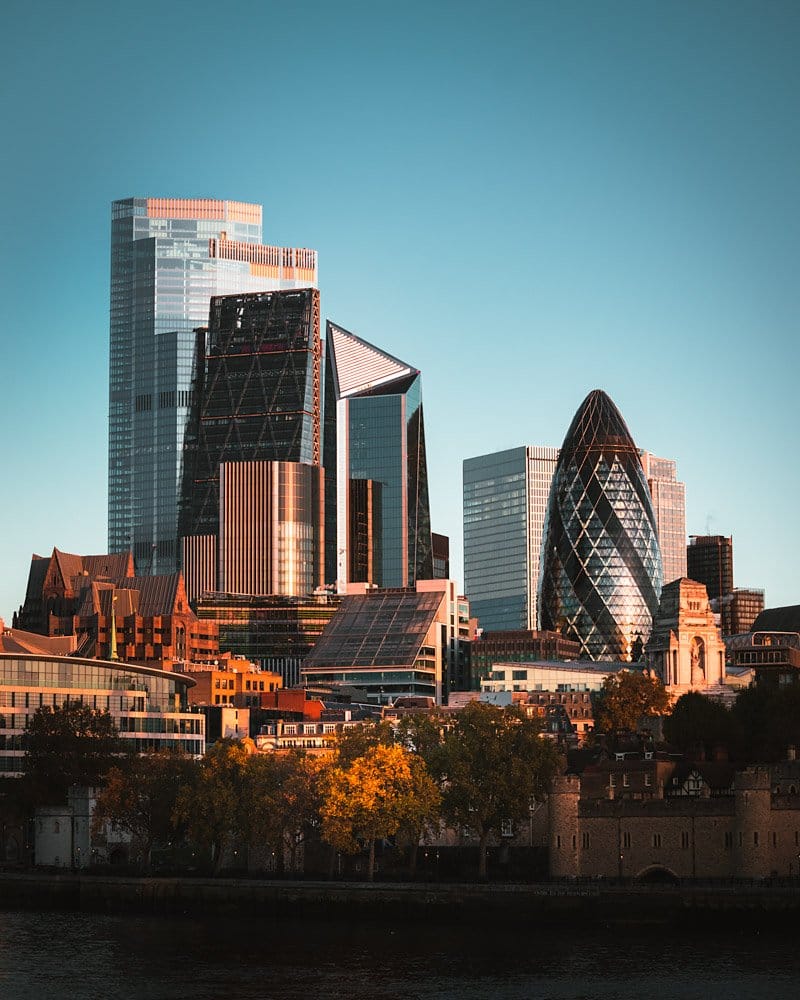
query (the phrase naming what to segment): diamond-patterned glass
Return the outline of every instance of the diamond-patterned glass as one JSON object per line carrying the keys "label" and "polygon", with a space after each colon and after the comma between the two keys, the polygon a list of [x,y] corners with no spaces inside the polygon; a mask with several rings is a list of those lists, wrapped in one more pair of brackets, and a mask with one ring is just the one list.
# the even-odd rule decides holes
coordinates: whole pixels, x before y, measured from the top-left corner
{"label": "diamond-patterned glass", "polygon": [[627,662],[639,659],[650,632],[660,596],[663,574],[654,514],[638,451],[619,411],[606,394],[596,389],[583,401],[567,433],[553,478],[543,536],[540,576],[541,628],[557,630],[581,643],[583,656],[592,660],[617,659]]}

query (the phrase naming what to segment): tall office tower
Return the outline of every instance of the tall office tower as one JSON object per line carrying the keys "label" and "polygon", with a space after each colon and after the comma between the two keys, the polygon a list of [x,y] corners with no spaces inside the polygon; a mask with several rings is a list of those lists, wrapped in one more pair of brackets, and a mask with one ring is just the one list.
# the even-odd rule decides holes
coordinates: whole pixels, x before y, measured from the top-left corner
{"label": "tall office tower", "polygon": [[686,551],[685,484],[677,480],[676,461],[656,457],[650,452],[640,451],[645,476],[650,490],[660,546],[665,583],[685,577],[687,573]]}
{"label": "tall office tower", "polygon": [[[354,546],[371,548],[375,579],[359,581],[386,587],[409,587],[419,580],[433,578],[432,550],[420,371],[329,321],[327,327],[325,446],[327,512],[334,506],[337,513],[335,547],[331,538],[325,566],[334,570],[340,590],[348,581],[354,561],[351,555]],[[369,520],[373,527],[371,538],[354,537],[354,527]],[[372,509],[369,517],[353,518],[353,504]],[[368,491],[364,483],[374,484]]]}
{"label": "tall office tower", "polygon": [[541,544],[550,487],[558,456],[558,448],[526,446],[465,460],[463,466],[463,514],[465,591],[480,626],[486,630],[539,629],[537,597]]}
{"label": "tall office tower", "polygon": [[315,251],[262,245],[262,206],[209,199],[167,199],[133,198],[113,202],[111,234],[110,384],[109,413],[109,552],[134,551],[139,573],[167,573],[175,570],[178,560],[178,530],[177,517],[182,450],[191,389],[192,361],[195,343],[194,329],[207,323],[211,296],[229,293],[306,287],[317,285],[317,256]]}
{"label": "tall office tower", "polygon": [[204,590],[303,595],[321,583],[322,519],[320,368],[319,291],[309,288],[295,291],[281,291],[214,297],[211,302],[209,331],[198,331],[190,416],[185,441],[180,524],[189,594],[193,598]]}
{"label": "tall office tower", "polygon": [[719,599],[733,590],[733,556],[732,537],[718,536],[691,536],[687,551],[687,572],[690,579],[705,584],[710,600]]}
{"label": "tall office tower", "polygon": [[627,663],[641,658],[658,607],[662,586],[662,565],[651,499],[636,446],[618,409],[605,393],[596,389],[586,397],[573,419],[561,449],[551,487],[543,543],[540,583],[541,628],[557,630],[581,643],[582,654],[592,660],[617,659]]}

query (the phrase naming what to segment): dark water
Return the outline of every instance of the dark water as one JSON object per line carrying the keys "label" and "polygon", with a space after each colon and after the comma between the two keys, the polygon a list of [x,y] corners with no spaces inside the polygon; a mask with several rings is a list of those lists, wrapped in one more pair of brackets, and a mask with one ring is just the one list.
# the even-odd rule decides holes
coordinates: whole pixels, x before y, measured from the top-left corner
{"label": "dark water", "polygon": [[679,929],[574,931],[521,926],[507,930],[449,925],[358,925],[292,921],[281,925],[239,917],[210,919],[25,912],[0,912],[0,1000],[173,1000],[249,1000],[253,998],[351,998],[449,1000],[545,998],[746,998],[776,1000],[800,998],[800,953],[794,925],[777,932],[717,931],[711,914],[708,928],[690,933]]}

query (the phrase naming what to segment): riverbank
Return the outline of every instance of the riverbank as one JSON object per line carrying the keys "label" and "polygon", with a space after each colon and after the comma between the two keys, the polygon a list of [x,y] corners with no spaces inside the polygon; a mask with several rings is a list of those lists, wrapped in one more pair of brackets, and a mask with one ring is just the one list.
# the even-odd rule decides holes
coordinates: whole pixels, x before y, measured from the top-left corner
{"label": "riverbank", "polygon": [[282,881],[223,878],[136,878],[76,874],[4,873],[0,875],[0,909],[32,908],[114,913],[211,914],[237,912],[264,919],[319,918],[378,920],[527,922],[552,924],[584,922],[611,925],[672,923],[676,921],[707,920],[710,912],[738,921],[746,914],[749,921],[762,922],[800,912],[800,886],[725,883],[720,885],[634,886],[570,883],[510,884],[416,884]]}

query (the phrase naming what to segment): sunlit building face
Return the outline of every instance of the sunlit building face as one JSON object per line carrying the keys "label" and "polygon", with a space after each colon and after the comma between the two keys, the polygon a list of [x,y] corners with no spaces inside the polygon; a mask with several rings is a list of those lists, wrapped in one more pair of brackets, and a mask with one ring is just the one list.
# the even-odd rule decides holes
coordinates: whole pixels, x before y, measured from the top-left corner
{"label": "sunlit building face", "polygon": [[662,563],[651,499],[636,446],[618,409],[606,394],[596,389],[587,396],[574,418],[563,443],[550,492],[543,540],[539,602],[542,628],[558,630],[581,643],[582,655],[592,660],[613,659],[629,662],[640,659],[658,605],[663,581]]}

